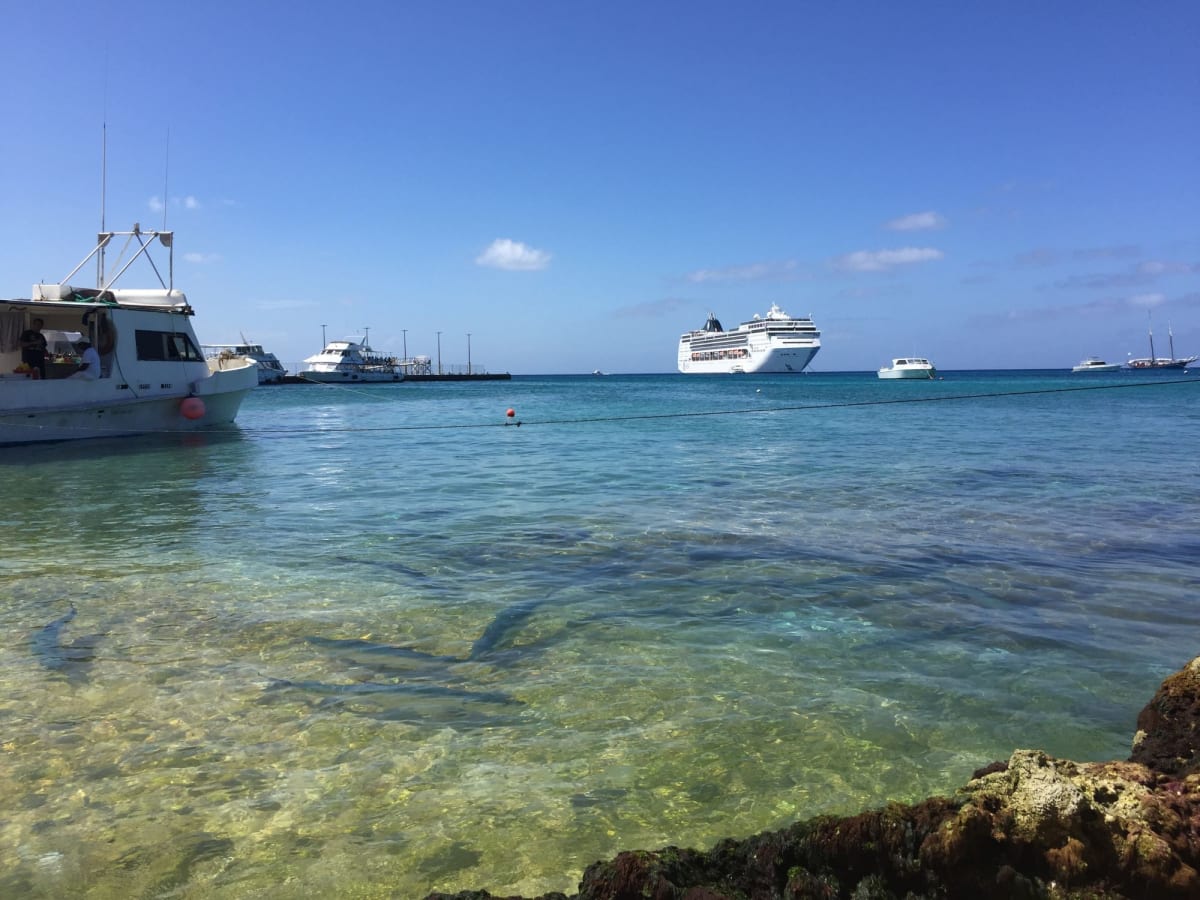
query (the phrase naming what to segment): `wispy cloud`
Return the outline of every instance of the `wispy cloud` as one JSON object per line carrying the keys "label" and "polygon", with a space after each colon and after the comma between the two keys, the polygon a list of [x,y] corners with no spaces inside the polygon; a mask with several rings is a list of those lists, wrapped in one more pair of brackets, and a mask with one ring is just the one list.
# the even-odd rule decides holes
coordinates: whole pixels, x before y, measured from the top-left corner
{"label": "wispy cloud", "polygon": [[1071,250],[1061,250],[1043,247],[1033,249],[1017,255],[1014,259],[1015,264],[1021,267],[1042,267],[1072,262],[1087,261],[1131,259],[1140,255],[1142,249],[1135,245],[1113,245],[1090,248],[1079,248]]}
{"label": "wispy cloud", "polygon": [[1138,264],[1137,271],[1148,276],[1154,276],[1172,274],[1186,274],[1200,272],[1200,264],[1158,260],[1147,260]]}
{"label": "wispy cloud", "polygon": [[886,271],[900,266],[939,260],[945,256],[941,251],[935,248],[925,248],[910,247],[897,249],[870,251],[859,251],[844,255],[833,260],[833,267],[844,271],[861,272],[873,272]]}
{"label": "wispy cloud", "polygon": [[1017,266],[1024,267],[1042,267],[1057,264],[1064,260],[1064,256],[1061,252],[1048,248],[1036,248],[1017,255],[1014,259]]}
{"label": "wispy cloud", "polygon": [[547,269],[551,259],[551,254],[510,239],[496,239],[475,260],[477,265],[513,271],[527,271]]}
{"label": "wispy cloud", "polygon": [[[170,204],[172,208],[181,208],[191,210],[195,210],[201,207],[200,201],[194,196],[189,195],[185,197],[174,197],[170,199]],[[160,213],[166,209],[166,204],[160,196],[156,195],[149,198],[147,205],[152,212]]]}
{"label": "wispy cloud", "polygon": [[217,262],[221,260],[221,256],[214,253],[206,253],[190,252],[183,255],[184,259],[188,262],[198,264],[209,264]]}
{"label": "wispy cloud", "polygon": [[1081,274],[1067,277],[1054,282],[1047,287],[1058,290],[1095,289],[1109,290],[1135,287],[1147,284],[1153,279],[1149,276],[1136,272],[1129,272]]}
{"label": "wispy cloud", "polygon": [[1163,304],[1166,299],[1164,295],[1160,293],[1147,293],[1131,296],[1128,300],[1129,305],[1141,308],[1150,309],[1157,307]]}
{"label": "wispy cloud", "polygon": [[765,262],[711,269],[702,269],[686,274],[685,279],[690,282],[699,283],[740,282],[772,280],[787,280],[794,277],[799,265],[794,261]]}
{"label": "wispy cloud", "polygon": [[891,230],[902,231],[910,231],[940,229],[947,225],[945,217],[934,211],[927,211],[903,216],[885,223],[885,227]]}

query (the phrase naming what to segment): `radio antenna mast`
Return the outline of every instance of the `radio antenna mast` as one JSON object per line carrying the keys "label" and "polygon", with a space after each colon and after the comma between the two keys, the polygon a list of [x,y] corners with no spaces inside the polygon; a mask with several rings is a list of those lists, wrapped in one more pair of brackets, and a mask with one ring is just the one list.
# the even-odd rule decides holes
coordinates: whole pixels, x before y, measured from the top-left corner
{"label": "radio antenna mast", "polygon": [[97,277],[96,284],[97,288],[102,287],[104,282],[104,252],[108,241],[106,225],[106,191],[107,117],[107,71],[108,49],[106,44],[104,58],[102,101],[102,162],[101,185],[101,211],[100,234],[98,239],[97,270]]}
{"label": "radio antenna mast", "polygon": [[104,278],[104,248],[107,242],[104,236],[106,232],[106,154],[107,150],[106,127],[106,120],[102,124],[102,161],[101,184],[101,220],[100,225],[99,250],[97,258],[97,287],[102,286]]}
{"label": "radio antenna mast", "polygon": [[169,128],[168,126],[166,137],[166,142],[164,168],[164,184],[163,207],[163,231],[167,231],[167,216],[169,201],[169,195],[168,191],[169,181]]}

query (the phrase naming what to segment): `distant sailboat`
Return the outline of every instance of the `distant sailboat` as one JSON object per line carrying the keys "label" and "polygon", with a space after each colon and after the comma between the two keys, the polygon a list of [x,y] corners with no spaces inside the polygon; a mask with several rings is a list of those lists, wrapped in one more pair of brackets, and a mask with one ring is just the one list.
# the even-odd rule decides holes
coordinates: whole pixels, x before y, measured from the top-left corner
{"label": "distant sailboat", "polygon": [[1162,358],[1155,356],[1152,329],[1149,330],[1150,357],[1133,359],[1128,360],[1127,367],[1136,370],[1182,370],[1200,357],[1194,356],[1183,358],[1176,358],[1173,343],[1173,333],[1168,323],[1168,330],[1170,358]]}

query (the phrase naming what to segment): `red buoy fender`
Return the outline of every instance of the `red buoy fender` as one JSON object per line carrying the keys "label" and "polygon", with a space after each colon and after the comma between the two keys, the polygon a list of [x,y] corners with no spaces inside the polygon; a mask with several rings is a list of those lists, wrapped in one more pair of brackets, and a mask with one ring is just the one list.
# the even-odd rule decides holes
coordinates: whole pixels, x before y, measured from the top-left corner
{"label": "red buoy fender", "polygon": [[204,416],[206,411],[204,403],[199,397],[190,396],[181,400],[180,407],[180,412],[183,417],[190,420],[197,420]]}

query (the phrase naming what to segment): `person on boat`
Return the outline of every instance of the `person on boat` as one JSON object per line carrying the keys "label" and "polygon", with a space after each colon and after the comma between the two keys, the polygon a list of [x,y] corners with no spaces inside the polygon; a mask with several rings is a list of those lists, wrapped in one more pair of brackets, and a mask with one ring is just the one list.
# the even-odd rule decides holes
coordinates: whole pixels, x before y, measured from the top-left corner
{"label": "person on boat", "polygon": [[47,375],[46,363],[47,349],[47,340],[41,332],[45,322],[40,318],[32,318],[30,327],[21,333],[19,340],[22,362],[38,372],[40,378],[45,379]]}
{"label": "person on boat", "polygon": [[81,358],[80,368],[69,378],[92,380],[99,378],[101,374],[101,365],[100,356],[87,337],[83,336],[73,345]]}

